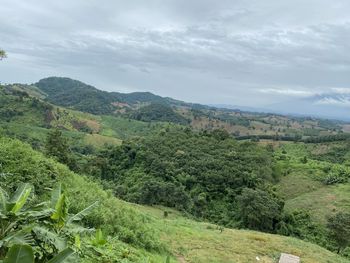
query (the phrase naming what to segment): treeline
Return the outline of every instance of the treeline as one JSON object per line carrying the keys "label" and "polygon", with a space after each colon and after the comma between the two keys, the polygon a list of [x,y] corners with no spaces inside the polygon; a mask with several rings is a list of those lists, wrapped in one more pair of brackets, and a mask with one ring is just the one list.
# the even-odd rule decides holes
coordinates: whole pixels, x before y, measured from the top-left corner
{"label": "treeline", "polygon": [[306,143],[321,143],[330,142],[341,141],[345,141],[350,139],[350,134],[348,133],[341,133],[339,134],[332,135],[318,136],[313,136],[305,138],[304,137],[303,139],[301,135],[285,136],[276,134],[277,135],[254,135],[236,136],[235,139],[238,140],[247,140],[258,141],[262,139],[264,140],[285,141],[303,142]]}
{"label": "treeline", "polygon": [[265,140],[284,141],[301,141],[302,139],[301,135],[289,136],[287,136],[275,134],[276,135],[252,135],[236,136],[235,139],[240,141],[241,140],[247,140],[258,141],[262,139]]}
{"label": "treeline", "polygon": [[350,139],[350,134],[348,133],[339,133],[341,134],[323,136],[311,137],[310,137],[303,139],[303,142],[308,143],[319,143],[330,142],[341,141],[345,141]]}
{"label": "treeline", "polygon": [[185,125],[189,123],[189,120],[188,120],[181,115],[177,113],[169,106],[165,104],[157,103],[152,103],[152,104],[142,107],[139,109],[131,113],[130,116],[133,119],[148,122],[154,121],[169,122]]}

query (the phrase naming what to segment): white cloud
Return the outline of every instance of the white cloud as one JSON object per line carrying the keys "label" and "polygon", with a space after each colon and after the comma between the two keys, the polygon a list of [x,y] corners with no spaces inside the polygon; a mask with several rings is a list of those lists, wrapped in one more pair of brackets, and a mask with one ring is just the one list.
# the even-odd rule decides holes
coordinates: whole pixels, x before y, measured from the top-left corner
{"label": "white cloud", "polygon": [[316,105],[326,105],[335,106],[346,107],[350,107],[350,98],[348,97],[325,97],[315,102]]}
{"label": "white cloud", "polygon": [[[346,87],[350,81],[350,17],[350,1],[309,0],[307,5],[304,0],[288,0],[284,1],[268,0],[261,1],[199,0],[134,0],[130,1],[116,0],[105,0],[102,5],[98,0],[52,1],[28,0],[3,0],[3,6],[0,10],[0,47],[7,50],[9,57],[0,63],[0,77],[2,82],[36,82],[38,77],[46,77],[47,71],[54,75],[77,78],[101,89],[116,90],[124,86],[131,90],[147,90],[160,94],[194,102],[244,104],[248,106],[259,106],[270,105],[285,97],[304,98],[329,92],[348,94],[348,89],[331,87]],[[259,97],[254,95],[258,89]]]}
{"label": "white cloud", "polygon": [[339,94],[350,94],[350,88],[331,88],[332,92]]}
{"label": "white cloud", "polygon": [[262,93],[272,94],[279,95],[287,96],[304,97],[310,97],[316,95],[314,92],[306,90],[288,89],[268,88],[264,88],[266,89],[259,89],[258,91]]}

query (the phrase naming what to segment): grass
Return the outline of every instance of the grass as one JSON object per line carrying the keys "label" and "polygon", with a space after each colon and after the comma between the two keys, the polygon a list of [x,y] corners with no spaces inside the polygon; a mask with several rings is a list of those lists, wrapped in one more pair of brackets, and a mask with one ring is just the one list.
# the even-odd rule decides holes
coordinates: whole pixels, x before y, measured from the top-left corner
{"label": "grass", "polygon": [[326,223],[327,217],[339,211],[345,211],[350,212],[350,184],[338,184],[340,185],[329,186],[325,186],[313,191],[307,192],[286,201],[286,210],[303,209],[309,211],[313,219],[321,223]]}
{"label": "grass", "polygon": [[[199,263],[202,262],[221,263],[238,262],[242,263],[249,262],[264,262],[269,263],[278,262],[279,257],[281,252],[295,254],[300,257],[303,263],[307,263],[350,262],[316,245],[292,238],[251,231],[242,230],[224,229],[222,233],[214,224],[197,222],[183,217],[179,212],[159,207],[149,207],[134,205],[137,209],[142,211],[153,218],[152,228],[158,231],[162,241],[166,243],[179,262]],[[163,215],[164,210],[170,211],[169,216],[165,219]]]}
{"label": "grass", "polygon": [[170,124],[164,123],[155,122],[150,123],[117,117],[111,116],[101,116],[101,130],[100,134],[106,136],[119,138],[124,140],[132,137],[139,136],[145,136],[150,135],[156,131],[164,128]]}
{"label": "grass", "polygon": [[325,187],[321,182],[317,181],[312,178],[309,173],[305,173],[305,171],[299,169],[293,171],[288,175],[282,177],[278,185],[279,192],[280,192],[282,196],[288,200],[298,197],[304,194],[309,193],[323,187]]}
{"label": "grass", "polygon": [[[307,144],[297,143],[285,144],[276,151],[277,160],[281,155],[281,151],[285,149],[285,160],[279,161],[280,165],[290,172],[286,175],[281,177],[278,187],[279,191],[286,199],[285,206],[286,210],[290,211],[298,209],[302,209],[310,212],[312,218],[318,223],[325,224],[328,217],[333,214],[339,211],[345,211],[350,212],[350,183],[330,185],[323,184],[320,179],[326,175],[324,168],[328,167],[332,168],[342,167],[347,170],[350,168],[341,164],[337,164],[326,161],[321,161],[310,159],[317,154],[325,154],[333,148],[339,146],[338,142],[333,143],[319,144]],[[304,164],[299,160],[304,156],[308,156],[308,162]]]}
{"label": "grass", "polygon": [[97,134],[86,134],[84,140],[85,144],[90,145],[91,145],[97,148],[101,148],[106,145],[121,145],[122,141],[116,138],[105,136]]}

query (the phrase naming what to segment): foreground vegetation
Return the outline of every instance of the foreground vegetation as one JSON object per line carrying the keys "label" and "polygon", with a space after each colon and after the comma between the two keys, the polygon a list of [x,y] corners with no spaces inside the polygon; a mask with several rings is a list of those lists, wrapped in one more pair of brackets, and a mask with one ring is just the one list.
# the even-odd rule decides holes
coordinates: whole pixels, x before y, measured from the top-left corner
{"label": "foreground vegetation", "polygon": [[[258,257],[267,262],[274,262],[280,252],[288,252],[300,255],[305,262],[347,262],[347,261],[317,246],[294,239],[248,231],[228,230],[213,224],[201,223],[182,217],[177,211],[164,208],[160,209],[129,204],[115,198],[110,192],[103,190],[99,183],[93,182],[89,179],[71,172],[64,166],[34,151],[30,147],[16,140],[1,138],[0,143],[0,161],[2,169],[2,175],[1,186],[8,191],[13,191],[19,183],[24,181],[30,183],[35,191],[35,195],[31,199],[33,203],[39,203],[47,199],[47,188],[53,188],[58,182],[62,183],[70,205],[69,209],[70,213],[77,213],[98,200],[99,205],[89,212],[82,222],[85,228],[96,229],[100,228],[106,234],[104,244],[95,248],[92,253],[85,249],[81,258],[84,262],[154,262],[188,262],[250,262]],[[82,237],[82,244],[88,244],[97,238],[93,234]]]}

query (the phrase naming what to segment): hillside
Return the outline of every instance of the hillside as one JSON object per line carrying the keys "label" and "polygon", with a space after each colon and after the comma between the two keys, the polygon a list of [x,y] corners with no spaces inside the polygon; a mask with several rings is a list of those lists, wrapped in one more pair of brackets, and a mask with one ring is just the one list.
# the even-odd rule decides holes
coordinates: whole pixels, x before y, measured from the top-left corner
{"label": "hillside", "polygon": [[[145,121],[165,121],[185,124],[189,121],[192,128],[199,131],[204,130],[225,129],[231,134],[237,137],[244,136],[258,136],[269,139],[277,139],[283,137],[292,140],[304,137],[335,135],[343,132],[347,132],[347,127],[345,122],[307,117],[299,117],[275,114],[249,112],[231,109],[218,108],[197,104],[188,103],[168,98],[161,97],[148,92],[138,92],[127,94],[103,91],[79,81],[66,78],[51,77],[41,80],[34,84],[42,93],[46,94],[46,100],[54,104],[89,113],[98,114],[116,115],[127,118],[138,118]],[[158,112],[165,114],[152,115],[152,119],[149,116],[141,118],[140,112],[140,108],[151,104],[153,105],[166,105],[172,107],[176,113],[182,116],[180,122],[180,116],[168,118],[169,110]],[[147,111],[147,107],[142,111]]]}
{"label": "hillside", "polygon": [[[349,204],[350,198],[350,186],[349,181],[350,177],[349,158],[349,141],[341,143],[303,144],[285,144],[277,151],[276,155],[282,168],[285,172],[278,185],[281,192],[286,197],[286,208],[289,210],[301,209],[308,210],[313,219],[318,223],[325,224],[329,216],[337,212],[342,211],[350,212],[350,208]],[[308,163],[303,163],[302,159],[306,157]]]}
{"label": "hillside", "polygon": [[[281,252],[290,253],[299,256],[303,263],[327,263],[331,262],[338,263],[345,263],[350,261],[340,257],[318,246],[293,238],[286,237],[245,230],[222,229],[216,225],[198,222],[185,218],[178,212],[164,208],[137,206],[135,207],[147,213],[147,215],[151,215],[157,225],[153,225],[154,229],[157,229],[162,241],[168,244],[179,263],[199,263],[203,262],[220,263],[232,263],[236,262],[243,263],[255,262],[274,263],[278,261]],[[168,211],[169,217],[163,218],[164,211]]]}
{"label": "hillside", "polygon": [[[58,180],[65,184],[72,211],[78,211],[86,204],[96,200],[100,200],[99,208],[87,218],[86,224],[96,227],[101,225],[110,236],[109,246],[114,249],[109,252],[106,246],[100,253],[102,257],[113,258],[113,262],[145,262],[164,263],[167,255],[172,254],[170,262],[248,262],[255,262],[257,256],[264,262],[275,262],[280,252],[289,252],[300,256],[303,262],[349,262],[319,247],[296,239],[250,231],[223,229],[219,230],[217,226],[205,223],[200,223],[185,218],[178,212],[163,208],[153,208],[126,203],[113,197],[98,184],[85,177],[72,173],[64,166],[30,149],[30,147],[18,141],[0,138],[0,161],[3,165],[0,172],[8,174],[6,181],[1,180],[1,186],[10,189],[22,180],[33,183],[39,197],[44,194],[43,187],[52,187]],[[169,217],[163,218],[164,210],[168,211]],[[90,262],[87,257],[83,262]]]}
{"label": "hillside", "polygon": [[49,78],[43,79],[33,85],[37,87],[47,95],[46,99],[50,102],[54,104],[86,112],[97,114],[111,114],[125,106],[130,107],[135,107],[140,104],[149,103],[158,103],[169,104],[170,102],[175,100],[166,99],[148,92],[137,92],[128,94],[124,94],[116,92],[108,92],[99,90],[92,86],[86,84],[79,81],[66,78],[51,77]]}
{"label": "hillside", "polygon": [[[108,93],[74,80],[53,78],[44,80],[45,88],[29,85],[17,84],[0,86],[0,136],[21,139],[45,155],[59,160],[70,167],[75,173],[48,164],[39,168],[17,167],[24,171],[7,170],[8,160],[0,158],[0,163],[6,172],[23,175],[25,179],[36,184],[36,189],[40,189],[39,196],[56,181],[60,180],[58,173],[72,174],[67,191],[77,195],[81,193],[75,185],[79,184],[92,189],[101,196],[117,197],[129,202],[145,205],[169,207],[160,209],[122,203],[134,210],[129,216],[137,221],[128,226],[129,211],[122,209],[121,222],[115,223],[109,216],[116,214],[104,206],[101,212],[108,215],[103,224],[95,217],[84,222],[91,226],[103,226],[111,236],[118,236],[123,245],[135,253],[135,259],[148,255],[153,262],[163,262],[169,253],[180,261],[202,262],[207,255],[199,247],[218,247],[212,242],[219,242],[224,251],[234,251],[233,254],[210,252],[221,262],[250,259],[257,252],[269,263],[277,258],[278,253],[291,251],[310,260],[315,257],[295,248],[303,239],[333,251],[339,248],[328,234],[327,221],[339,212],[349,212],[349,141],[348,124],[336,121],[219,109],[183,103],[166,98],[158,104],[158,97],[150,98],[148,94],[123,94],[123,102],[111,102],[109,106],[119,108],[111,113],[99,114],[89,113],[90,107],[88,102],[80,112],[74,108],[85,103],[83,99],[79,102],[72,98],[72,105],[57,105],[51,101],[49,93],[65,97],[74,89],[73,95],[86,90],[97,108],[104,102],[100,98],[111,99]],[[236,242],[240,239],[249,241],[250,233],[268,241],[263,250],[258,250],[258,245],[245,255],[237,254],[233,247],[227,246],[225,242]],[[59,153],[48,152],[48,138],[57,130],[58,141],[64,145],[65,158],[60,160]],[[19,156],[32,155],[39,159],[46,158],[35,153],[30,153],[30,149],[17,142],[10,145],[3,144],[3,155],[15,159],[15,152],[9,155],[5,152],[25,148],[25,154],[19,152]],[[87,200],[72,206],[72,211],[76,211],[94,200],[87,189]],[[230,228],[263,231],[274,235],[238,230],[226,230],[220,234],[224,227]],[[13,190],[19,177],[12,181],[5,180],[5,187]],[[189,243],[198,238],[198,254],[190,251],[194,248]],[[32,169],[38,169],[42,181],[31,176]],[[164,210],[171,211],[172,215],[163,219]],[[276,244],[282,240],[288,240],[282,248]],[[171,228],[170,232],[161,226],[164,222]],[[281,237],[276,234],[298,238],[294,247],[294,238]],[[344,248],[341,255],[348,256],[348,249]],[[223,236],[225,241],[216,238],[216,234]],[[187,244],[188,249],[181,248],[181,244]],[[24,164],[37,162],[28,159]],[[198,221],[210,222],[215,225],[205,224]],[[138,226],[145,234],[138,232]],[[177,236],[175,232],[185,233]],[[157,245],[149,241],[156,240]],[[87,175],[88,179],[78,174]]]}
{"label": "hillside", "polygon": [[105,143],[111,145],[120,144],[121,140],[137,136],[143,136],[149,134],[166,126],[166,124],[156,122],[151,125],[144,122],[115,116],[95,115],[66,108],[54,105],[41,99],[46,96],[35,87],[17,84],[4,87],[0,86],[0,130],[8,136],[19,138],[28,142],[37,148],[42,147],[49,129],[53,127],[57,127],[63,131],[65,135],[74,140],[74,146],[83,146],[90,145],[96,148],[102,147]]}

